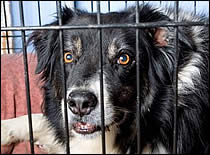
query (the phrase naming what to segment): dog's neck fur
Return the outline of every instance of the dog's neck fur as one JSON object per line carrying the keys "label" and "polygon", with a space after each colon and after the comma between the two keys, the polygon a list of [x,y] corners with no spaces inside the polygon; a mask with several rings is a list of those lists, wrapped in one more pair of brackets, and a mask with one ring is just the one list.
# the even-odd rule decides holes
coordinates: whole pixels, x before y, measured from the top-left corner
{"label": "dog's neck fur", "polygon": [[[84,139],[79,137],[75,137],[71,140],[70,147],[71,145],[70,150],[72,154],[102,154],[102,140],[101,135],[98,135],[98,136],[92,139]],[[110,127],[110,131],[106,131],[105,133],[106,137],[105,136],[106,144],[106,154],[122,154],[122,152],[120,152],[120,150],[115,144],[116,137],[117,131],[115,127]],[[168,152],[162,143],[158,143],[156,147],[152,149],[152,148],[151,144],[147,144],[146,147],[145,145],[142,151],[142,154],[167,154]],[[131,153],[130,152],[129,148],[126,153],[127,154]]]}
{"label": "dog's neck fur", "polygon": [[[71,139],[70,148],[71,153],[74,154],[101,154],[102,152],[102,140],[101,135],[98,135],[97,137],[89,139],[87,139],[79,137],[76,136]],[[116,148],[115,142],[117,131],[115,127],[110,127],[110,131],[106,131],[105,133],[106,147],[106,153],[109,154],[117,154],[121,153],[117,147]]]}

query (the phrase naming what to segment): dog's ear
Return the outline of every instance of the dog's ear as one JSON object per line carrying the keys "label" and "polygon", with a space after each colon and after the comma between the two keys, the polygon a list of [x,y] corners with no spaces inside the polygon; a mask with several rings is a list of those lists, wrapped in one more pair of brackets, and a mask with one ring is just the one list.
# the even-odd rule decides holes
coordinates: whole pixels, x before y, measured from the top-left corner
{"label": "dog's ear", "polygon": [[35,31],[30,35],[29,39],[29,42],[32,42],[34,46],[35,50],[37,54],[37,62],[36,73],[38,74],[42,72],[43,70],[45,73],[49,73],[50,69],[51,67],[52,69],[52,55],[54,55],[56,51],[57,46],[58,42],[57,36],[58,32],[53,30],[37,30],[39,31]]}
{"label": "dog's ear", "polygon": [[[38,60],[36,69],[36,73],[38,74],[42,72],[42,77],[45,79],[49,77],[51,78],[53,72],[53,68],[55,64],[56,61],[59,61],[60,54],[59,49],[59,31],[57,30],[38,30],[36,31],[35,31],[29,36],[28,43],[32,43],[34,46],[35,50],[37,54],[37,60]],[[72,10],[66,7],[65,6],[62,10],[62,17],[63,25],[71,21],[71,20],[75,14]],[[54,26],[59,25],[58,22],[58,18],[52,23],[45,26]]]}
{"label": "dog's ear", "polygon": [[[166,15],[165,15],[161,12],[147,4],[144,5],[140,5],[139,8],[139,21],[140,23],[156,22],[162,22],[166,23],[172,20]],[[153,41],[154,45],[158,47],[164,47],[168,45],[171,38],[171,34],[170,31],[172,30],[166,27],[155,27],[153,28],[147,28],[143,29],[145,33],[149,35],[149,36]],[[128,10],[130,11],[130,15],[128,17],[129,22],[135,23],[136,21],[136,12],[133,10],[137,9],[135,7]]]}
{"label": "dog's ear", "polygon": [[[146,28],[141,28],[140,31],[140,42],[141,44],[146,57],[145,62],[147,59],[148,63],[148,75],[151,80],[150,81],[155,83],[152,84],[160,84],[158,83],[170,84],[172,80],[173,76],[175,56],[173,45],[174,32],[174,28],[166,27],[150,27]],[[141,5],[139,8],[139,21],[140,23],[159,22],[169,23],[172,20],[166,15],[154,8],[148,5]],[[130,12],[129,18],[130,22],[135,23],[136,21],[136,15],[135,8],[133,8]]]}
{"label": "dog's ear", "polygon": [[145,32],[148,33],[153,40],[154,45],[158,47],[164,47],[168,45],[169,43],[169,39],[170,39],[169,35],[170,33],[168,28],[164,27],[158,27],[154,28],[146,29]]}

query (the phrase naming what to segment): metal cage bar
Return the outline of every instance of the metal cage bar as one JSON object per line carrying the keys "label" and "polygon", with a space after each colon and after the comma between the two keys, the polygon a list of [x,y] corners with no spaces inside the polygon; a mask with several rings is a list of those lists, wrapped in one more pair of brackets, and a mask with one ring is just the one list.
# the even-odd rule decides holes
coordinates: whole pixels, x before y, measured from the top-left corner
{"label": "metal cage bar", "polygon": [[93,1],[91,1],[91,11],[93,14]]}
{"label": "metal cage bar", "polygon": [[[173,151],[172,149],[173,154],[177,154],[177,112],[178,96],[178,62],[179,58],[178,41],[178,27],[175,27],[175,43],[174,41],[175,47],[176,58],[175,65],[175,69],[173,77],[173,81],[174,95],[175,99],[174,97],[174,102],[173,106],[174,104],[173,116],[174,120],[173,118]],[[179,2],[177,1],[175,1],[174,18],[175,22],[179,21],[178,20],[178,16],[179,16],[178,12],[179,8]]]}
{"label": "metal cage bar", "polygon": [[[9,37],[7,38],[12,37],[13,38],[17,37],[21,38],[23,36],[19,35],[9,35],[7,36],[5,35],[0,36],[3,38]],[[25,35],[27,37],[30,35]]]}
{"label": "metal cage bar", "polygon": [[[3,1],[3,5],[4,15],[5,23],[5,27],[9,26],[7,25],[6,14],[5,1]],[[6,41],[8,54],[10,54],[10,49],[8,37],[8,31],[6,31]]]}
{"label": "metal cage bar", "polygon": [[125,1],[125,9],[127,9],[127,1]]}
{"label": "metal cage bar", "polygon": [[194,15],[196,15],[196,1],[194,1]]}
{"label": "metal cage bar", "polygon": [[[34,146],[33,129],[32,124],[31,107],[30,91],[29,78],[28,69],[27,52],[25,36],[25,31],[23,31],[25,30],[21,31],[22,39],[23,55],[24,63],[24,74],[25,80],[26,92],[27,106],[28,118],[30,139],[30,145],[31,153],[34,154]],[[22,1],[19,1],[20,16],[21,22],[21,26],[24,26],[25,25],[24,22],[23,3]]]}
{"label": "metal cage bar", "polygon": [[78,2],[74,1],[74,10],[77,9],[77,3]]}
{"label": "metal cage bar", "polygon": [[40,1],[37,2],[38,8],[38,13],[39,25],[39,26],[43,25],[41,23],[41,15],[40,11],[41,13],[40,8]]}
{"label": "metal cage bar", "polygon": [[[137,119],[136,125],[137,123],[137,154],[141,154],[141,142],[140,127],[141,115],[140,117],[141,108],[140,95],[141,97],[140,93],[141,95],[140,88],[140,57],[139,44],[140,46],[139,41],[139,28],[136,28],[136,75],[137,79],[136,77],[137,89],[137,99],[136,97],[137,104],[136,102],[137,106],[137,111],[136,113],[137,117],[136,121]],[[138,24],[140,19],[139,18],[139,3],[140,2],[136,1],[136,23]]]}
{"label": "metal cage bar", "polygon": [[[23,48],[9,48],[9,49],[13,50],[17,49],[21,50]],[[8,50],[8,48],[1,48],[3,50]]]}
{"label": "metal cage bar", "polygon": [[104,28],[102,29],[109,28],[145,28],[162,27],[168,27],[185,26],[207,26],[210,24],[207,22],[157,22],[152,22],[146,23],[142,22],[137,24],[138,23],[120,24],[102,24],[98,25],[96,24],[84,25],[58,26],[46,26],[42,27],[36,26],[29,26],[21,27],[23,26],[11,27],[2,27],[1,30],[4,31],[10,31],[33,30],[48,30],[73,29],[93,29]]}
{"label": "metal cage bar", "polygon": [[[102,139],[102,154],[106,154],[106,149],[105,132],[105,127],[104,123],[105,125],[104,118],[104,100],[103,83],[103,61],[102,44],[102,31],[100,27],[98,30],[98,37],[100,42],[99,49],[99,54],[100,70],[100,94],[101,110],[101,123]],[[101,13],[100,6],[100,1],[97,1],[97,24],[99,25],[101,24],[101,20],[100,13]]]}
{"label": "metal cage bar", "polygon": [[[59,30],[59,36],[60,46],[61,64],[61,69],[64,76],[62,77],[63,83],[62,83],[64,90],[63,88],[64,108],[64,120],[65,124],[66,138],[65,136],[66,144],[66,153],[69,154],[70,154],[70,148],[69,135],[68,118],[67,104],[66,97],[66,85],[65,70],[65,66],[63,57],[64,53],[63,34],[63,30]],[[58,16],[59,23],[60,27],[62,25],[61,10],[61,1],[57,1],[56,4],[57,4],[56,8],[57,6]]]}
{"label": "metal cage bar", "polygon": [[108,12],[110,12],[110,1],[108,1]]}

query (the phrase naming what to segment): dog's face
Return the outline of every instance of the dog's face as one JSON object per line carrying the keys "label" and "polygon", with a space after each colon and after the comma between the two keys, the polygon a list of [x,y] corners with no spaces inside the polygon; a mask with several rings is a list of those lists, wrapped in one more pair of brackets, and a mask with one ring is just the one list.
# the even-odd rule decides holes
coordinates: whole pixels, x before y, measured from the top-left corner
{"label": "dog's face", "polygon": [[[32,39],[38,54],[38,58],[37,73],[43,72],[43,77],[52,90],[50,93],[57,102],[52,104],[56,104],[57,112],[64,112],[63,108],[64,100],[62,84],[62,75],[60,59],[63,59],[65,66],[65,74],[67,91],[66,96],[68,111],[68,117],[70,128],[73,132],[73,135],[77,135],[89,137],[94,137],[101,129],[101,98],[100,81],[101,77],[100,50],[102,50],[103,56],[103,94],[104,100],[105,122],[106,130],[109,130],[109,127],[114,126],[117,128],[135,116],[136,108],[136,40],[135,29],[130,28],[122,29],[103,29],[101,32],[102,41],[100,41],[99,34],[99,30],[95,29],[63,30],[64,50],[64,56],[60,56],[59,38],[58,36],[59,32],[54,30],[34,32]],[[149,84],[148,80],[152,75],[148,74],[150,69],[148,56],[151,50],[158,50],[154,40],[157,40],[159,36],[154,37],[156,33],[157,29],[153,29],[153,31],[143,29],[139,31],[141,35],[139,39],[141,44],[140,49],[140,79],[142,92],[140,99],[143,103],[143,110],[148,106],[144,102],[150,98],[147,94],[151,93],[147,86],[154,84],[154,79]],[[97,20],[96,14],[78,13],[73,13],[69,10],[64,10],[63,17],[64,25],[73,25],[96,24]],[[101,18],[102,23],[108,24],[113,23],[135,23],[135,14],[128,13],[113,13],[102,15]],[[45,110],[47,114],[49,110],[51,105],[45,105]],[[160,47],[165,42],[159,40]],[[45,100],[52,100],[48,95]],[[57,21],[51,25],[58,25]],[[142,14],[142,18],[148,18]]]}
{"label": "dog's face", "polygon": [[[70,127],[73,128],[73,133],[92,137],[98,133],[101,129],[101,104],[100,75],[101,71],[100,66],[100,39],[98,35],[99,30],[64,30],[64,58],[66,73],[66,79],[68,112]],[[135,48],[135,44],[130,44],[127,42],[126,33],[119,29],[114,31],[109,29],[101,31],[103,40],[101,46],[102,46],[103,60],[103,92],[104,100],[105,120],[105,124],[107,131],[111,125],[118,126],[125,121],[127,115],[130,115],[135,112],[136,82],[136,77]],[[63,104],[63,98],[62,101],[62,108]]]}
{"label": "dog's face", "polygon": [[[100,75],[101,71],[100,66],[100,40],[98,37],[98,30],[84,30],[72,31],[64,31],[64,52],[65,50],[64,58],[66,71],[67,97],[69,120],[70,123],[77,133],[86,134],[94,133],[95,131],[100,130],[101,122],[101,104]],[[103,40],[102,44],[103,62],[103,89],[105,117],[105,125],[108,129],[109,126],[114,124],[116,126],[124,122],[127,116],[125,116],[135,112],[136,82],[136,77],[135,48],[135,44],[129,44],[126,39],[126,33],[121,30],[117,30],[115,31],[107,29],[102,31],[102,36]]]}

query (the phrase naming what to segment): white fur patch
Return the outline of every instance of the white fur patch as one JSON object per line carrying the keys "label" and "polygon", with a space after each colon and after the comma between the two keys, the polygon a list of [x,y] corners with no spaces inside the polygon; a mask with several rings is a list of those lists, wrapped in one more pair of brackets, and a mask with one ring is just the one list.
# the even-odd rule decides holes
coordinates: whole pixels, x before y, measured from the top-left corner
{"label": "white fur patch", "polygon": [[158,143],[156,147],[154,148],[152,148],[151,144],[147,144],[143,149],[142,154],[166,154],[170,153],[166,150],[165,145],[164,147],[162,143]]}
{"label": "white fur patch", "polygon": [[[73,154],[102,154],[102,140],[101,135],[97,134],[99,135],[95,137],[90,139],[86,139],[81,137],[82,136],[72,138],[70,142],[70,152]],[[110,129],[110,131],[106,131],[105,135],[106,145],[106,153],[109,154],[116,154],[120,153],[118,149],[115,147],[114,146],[116,135],[116,133],[117,129],[113,126],[111,126]]]}
{"label": "white fur patch", "polygon": [[[55,135],[53,128],[51,128],[49,124],[47,119],[42,115],[44,114],[32,114],[33,135],[34,139],[34,144],[40,146],[40,148],[50,154],[59,153],[65,153],[65,150],[63,146],[59,143],[54,135]],[[28,115],[24,115],[24,116],[6,120],[1,120],[1,145],[6,145],[17,142],[18,141],[27,141],[29,140]]]}
{"label": "white fur patch", "polygon": [[200,72],[200,68],[196,66],[199,66],[202,62],[202,58],[198,53],[194,53],[192,56],[191,60],[184,66],[178,74],[178,87],[179,93],[184,93],[188,92],[186,90],[187,88],[189,92],[189,89],[193,89],[193,90],[195,89],[193,80],[199,81],[201,77]]}

